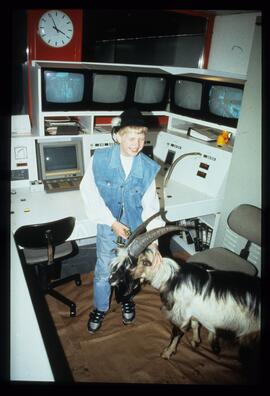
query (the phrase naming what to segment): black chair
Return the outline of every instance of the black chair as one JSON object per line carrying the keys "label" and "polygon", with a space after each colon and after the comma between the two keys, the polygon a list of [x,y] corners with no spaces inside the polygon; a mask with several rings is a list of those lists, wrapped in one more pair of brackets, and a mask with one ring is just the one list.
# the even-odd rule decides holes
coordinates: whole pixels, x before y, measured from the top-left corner
{"label": "black chair", "polygon": [[75,222],[75,217],[67,217],[62,219],[46,223],[22,226],[16,230],[14,237],[20,258],[25,264],[35,266],[35,270],[38,282],[45,295],[48,294],[70,307],[70,316],[76,316],[76,304],[64,296],[54,289],[58,286],[74,280],[77,286],[81,285],[81,278],[79,273],[61,279],[61,273],[62,261],[70,258],[78,254],[79,250],[75,241],[67,241],[74,228]]}
{"label": "black chair", "polygon": [[253,276],[257,276],[258,270],[248,259],[251,243],[255,243],[256,245],[261,246],[261,209],[253,205],[247,204],[242,204],[232,210],[227,219],[227,223],[231,230],[246,240],[245,247],[244,245],[239,255],[223,247],[215,247],[196,253],[188,258],[187,262],[200,263],[204,263],[218,270],[222,270],[243,272]]}

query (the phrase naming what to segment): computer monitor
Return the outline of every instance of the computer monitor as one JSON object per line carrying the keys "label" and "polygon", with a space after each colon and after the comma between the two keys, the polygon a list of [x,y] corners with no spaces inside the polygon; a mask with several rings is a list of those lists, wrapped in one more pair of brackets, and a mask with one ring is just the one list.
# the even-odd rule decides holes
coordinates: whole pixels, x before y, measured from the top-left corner
{"label": "computer monitor", "polygon": [[89,105],[91,74],[86,70],[57,68],[53,69],[43,68],[41,74],[41,88],[42,110],[45,111],[72,111],[87,110],[89,109]]}
{"label": "computer monitor", "polygon": [[120,72],[109,72],[93,71],[92,78],[92,84],[90,106],[90,110],[119,110],[126,109],[130,104],[130,82],[128,73]]}
{"label": "computer monitor", "polygon": [[169,85],[168,78],[164,75],[142,74],[138,75],[134,74],[132,77],[133,92],[132,97],[133,105],[142,111],[161,111],[166,109],[168,102],[168,97]]}
{"label": "computer monitor", "polygon": [[82,146],[81,139],[73,139],[66,141],[50,141],[37,143],[37,154],[38,164],[39,178],[45,181],[60,179],[66,179],[82,177],[84,173],[83,161]]}
{"label": "computer monitor", "polygon": [[171,85],[171,89],[170,110],[174,113],[190,117],[202,119],[203,115],[203,96],[205,84],[203,80],[193,78],[181,77],[177,76],[177,77],[172,78]]}
{"label": "computer monitor", "polygon": [[206,90],[205,113],[207,120],[227,126],[233,127],[237,127],[238,119],[239,119],[242,100],[244,87],[242,86],[244,85],[213,82],[208,82]]}

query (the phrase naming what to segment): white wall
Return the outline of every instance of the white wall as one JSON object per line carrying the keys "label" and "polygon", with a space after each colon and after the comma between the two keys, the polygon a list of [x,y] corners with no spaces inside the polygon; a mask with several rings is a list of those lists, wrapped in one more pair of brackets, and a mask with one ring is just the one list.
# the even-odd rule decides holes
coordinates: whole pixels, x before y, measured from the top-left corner
{"label": "white wall", "polygon": [[262,148],[261,144],[262,132],[262,113],[261,98],[262,92],[261,69],[262,65],[261,60],[261,26],[256,26],[254,20],[254,36],[248,68],[247,75],[247,80],[245,87],[233,152],[224,199],[224,204],[215,242],[215,246],[226,246],[226,236],[228,232],[227,223],[227,216],[232,209],[242,203],[248,203],[256,206],[261,207],[261,181],[262,175],[261,162]]}
{"label": "white wall", "polygon": [[249,13],[245,14],[239,14],[220,16],[216,16],[214,26],[209,59],[208,68],[214,70],[237,73],[245,75],[247,72],[255,25],[256,17],[260,13]]}

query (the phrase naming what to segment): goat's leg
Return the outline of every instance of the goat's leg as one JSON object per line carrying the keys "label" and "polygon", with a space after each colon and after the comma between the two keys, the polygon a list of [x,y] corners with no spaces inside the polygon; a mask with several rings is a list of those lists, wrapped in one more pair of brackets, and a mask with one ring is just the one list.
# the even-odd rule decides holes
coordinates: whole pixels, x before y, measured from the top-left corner
{"label": "goat's leg", "polygon": [[217,337],[216,333],[209,331],[208,336],[208,340],[210,344],[212,351],[216,354],[220,353],[220,348],[218,336]]}
{"label": "goat's leg", "polygon": [[161,355],[162,358],[166,359],[170,359],[170,357],[171,355],[176,353],[177,346],[179,342],[181,337],[183,336],[184,332],[180,330],[177,326],[173,325],[172,334],[170,343],[164,350]]}
{"label": "goat's leg", "polygon": [[195,348],[199,345],[201,341],[200,338],[199,332],[200,324],[197,320],[198,319],[192,318],[191,321],[191,327],[193,331],[193,334],[191,342],[192,347]]}

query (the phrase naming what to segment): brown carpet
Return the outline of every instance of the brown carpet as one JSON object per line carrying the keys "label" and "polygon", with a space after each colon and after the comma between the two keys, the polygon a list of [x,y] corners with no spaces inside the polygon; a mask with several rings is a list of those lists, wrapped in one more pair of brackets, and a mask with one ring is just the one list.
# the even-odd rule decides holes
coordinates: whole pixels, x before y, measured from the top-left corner
{"label": "brown carpet", "polygon": [[246,380],[242,367],[238,359],[238,346],[229,341],[221,341],[221,352],[219,356],[213,353],[207,341],[207,333],[205,329],[201,329],[201,343],[195,351],[191,345],[192,331],[188,331],[181,340],[177,353],[168,361],[161,358],[160,354],[165,346],[169,343],[171,331],[171,325],[164,317],[160,309],[161,304],[158,292],[149,285],[144,286],[134,300],[136,304],[136,323],[126,326],[122,324],[121,315],[121,308],[112,298],[111,309],[107,314],[100,330],[94,335],[88,333],[86,326],[92,303],[92,292],[93,272],[82,275],[82,285],[78,287],[72,282],[57,288],[65,295],[77,303],[77,317],[69,317],[69,309],[61,303],[49,296],[45,296],[61,342],[75,381],[91,383],[133,383],[156,384],[245,384]]}

